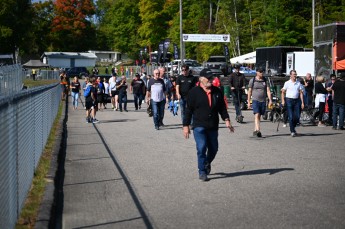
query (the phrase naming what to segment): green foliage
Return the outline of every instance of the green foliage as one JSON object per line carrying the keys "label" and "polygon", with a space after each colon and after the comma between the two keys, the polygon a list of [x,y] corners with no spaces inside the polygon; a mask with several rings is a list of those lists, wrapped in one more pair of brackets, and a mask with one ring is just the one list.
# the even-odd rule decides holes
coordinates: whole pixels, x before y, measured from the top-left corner
{"label": "green foliage", "polygon": [[31,55],[39,58],[43,52],[48,51],[52,51],[54,50],[49,50],[51,46],[51,43],[53,39],[53,34],[49,32],[51,31],[51,23],[53,19],[54,15],[54,6],[53,1],[44,1],[46,2],[36,3],[32,4],[33,10],[35,15],[32,20],[32,37],[33,43],[31,47]]}
{"label": "green foliage", "polygon": [[154,51],[158,46],[159,42],[165,39],[167,34],[168,26],[168,21],[165,21],[166,15],[164,15],[162,9],[164,4],[164,0],[139,0],[139,15],[141,19],[141,24],[138,29],[139,37],[140,35],[140,40],[139,44],[142,46],[148,46],[150,51],[153,49]]}
{"label": "green foliage", "polygon": [[139,13],[138,5],[139,1],[137,0],[130,1],[124,0],[110,1],[102,0],[97,2],[98,10],[98,25],[99,35],[105,39],[105,43],[104,43],[102,48],[106,48],[105,45],[112,50],[118,50],[131,56],[139,49],[138,44],[139,41],[138,28],[140,24],[140,17],[138,17]]}
{"label": "green foliage", "polygon": [[[131,57],[137,58],[140,49],[146,45],[151,52],[157,50],[159,42],[169,37],[172,43],[180,44],[180,23],[179,0],[95,0],[96,8],[91,0],[50,0],[30,5],[30,1],[24,0],[0,0],[1,5],[0,14],[0,53],[13,52],[17,46],[22,53],[39,56],[45,51],[84,51],[92,49],[97,50],[114,50],[125,53]],[[290,45],[308,47],[312,47],[312,0],[183,0],[183,33],[218,34],[231,34],[230,43],[228,44],[231,57],[253,51],[258,47],[278,45]],[[315,1],[315,26],[345,20],[345,0],[326,0],[322,1]],[[196,43],[190,42],[185,44],[185,53],[187,58],[195,58],[202,62],[210,55],[223,54],[223,43]]]}
{"label": "green foliage", "polygon": [[30,37],[31,23],[31,19],[33,15],[32,9],[29,1],[25,0],[0,0],[1,9],[0,10],[0,53],[14,53],[18,47],[21,53],[25,53],[29,50],[31,45],[30,40],[22,38]]}

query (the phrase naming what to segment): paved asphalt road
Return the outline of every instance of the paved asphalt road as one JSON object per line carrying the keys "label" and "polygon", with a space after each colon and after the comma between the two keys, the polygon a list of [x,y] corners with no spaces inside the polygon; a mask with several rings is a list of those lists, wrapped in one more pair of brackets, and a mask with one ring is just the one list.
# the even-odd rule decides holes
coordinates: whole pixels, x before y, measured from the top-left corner
{"label": "paved asphalt road", "polygon": [[235,128],[235,133],[229,133],[221,121],[219,133],[219,152],[213,164],[209,182],[202,182],[198,179],[195,143],[192,134],[189,140],[183,138],[180,122],[180,116],[174,116],[166,110],[164,119],[165,127],[158,131],[154,129],[152,118],[149,118],[144,109],[134,112],[134,104],[129,101],[129,112],[116,112],[110,109],[98,112],[99,124],[85,124],[85,111],[81,108],[75,111],[68,104],[67,147],[64,188],[63,228],[206,228],[345,228],[345,154],[344,150],[345,132],[325,127],[298,127],[299,137],[292,138],[289,133],[289,128],[280,127],[279,132],[276,131],[277,124],[266,121],[262,122],[263,138],[252,138],[253,124],[252,111],[243,111],[245,124],[234,123],[234,108],[230,106],[230,115]]}

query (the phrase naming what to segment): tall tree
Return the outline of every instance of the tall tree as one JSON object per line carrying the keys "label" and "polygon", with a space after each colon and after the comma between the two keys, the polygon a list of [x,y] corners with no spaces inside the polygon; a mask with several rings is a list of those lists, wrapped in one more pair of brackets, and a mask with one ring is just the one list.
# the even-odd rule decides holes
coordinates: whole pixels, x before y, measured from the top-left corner
{"label": "tall tree", "polygon": [[139,0],[131,0],[133,1],[124,0],[110,1],[105,0],[97,2],[97,4],[99,7],[98,13],[99,23],[99,28],[105,36],[108,48],[112,50],[116,50],[127,54],[132,57],[138,52],[139,48],[139,41],[138,28],[140,24],[139,10],[138,6]]}
{"label": "tall tree", "polygon": [[148,46],[150,51],[157,49],[159,42],[166,38],[167,34],[168,24],[165,16],[162,12],[165,0],[139,0],[139,15],[141,19],[141,24],[139,27],[138,32],[141,38],[140,43],[141,46]]}
{"label": "tall tree", "polygon": [[57,51],[85,51],[95,46],[95,29],[92,23],[92,16],[94,15],[95,11],[94,5],[92,0],[55,0],[55,16],[52,22],[52,30],[55,36],[54,41],[54,49]]}
{"label": "tall tree", "polygon": [[30,40],[24,38],[30,37],[31,25],[31,19],[33,16],[30,0],[0,0],[1,9],[0,10],[0,22],[1,20],[0,29],[0,53],[10,53],[14,54],[16,49],[22,54],[26,54],[30,52]]}
{"label": "tall tree", "polygon": [[37,56],[37,57],[41,56],[43,52],[48,51],[54,51],[51,46],[52,38],[52,34],[50,33],[51,29],[52,20],[54,16],[54,4],[52,0],[48,1],[34,3],[32,4],[33,10],[35,15],[32,20],[33,24],[33,38],[32,36],[33,42],[31,54]]}

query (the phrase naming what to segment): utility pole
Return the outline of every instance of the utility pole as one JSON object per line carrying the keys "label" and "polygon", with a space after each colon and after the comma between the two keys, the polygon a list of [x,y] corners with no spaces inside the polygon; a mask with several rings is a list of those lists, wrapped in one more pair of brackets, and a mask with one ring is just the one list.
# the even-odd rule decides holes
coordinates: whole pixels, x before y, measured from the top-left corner
{"label": "utility pole", "polygon": [[183,36],[182,21],[182,0],[180,0],[180,51],[181,67],[184,63],[183,62],[184,58],[183,43]]}

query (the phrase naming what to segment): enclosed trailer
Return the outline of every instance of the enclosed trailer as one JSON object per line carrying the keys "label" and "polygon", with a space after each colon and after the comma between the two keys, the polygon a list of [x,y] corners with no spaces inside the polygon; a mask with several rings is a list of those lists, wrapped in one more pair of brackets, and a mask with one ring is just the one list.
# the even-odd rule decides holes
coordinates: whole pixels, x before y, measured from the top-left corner
{"label": "enclosed trailer", "polygon": [[286,55],[288,52],[299,51],[304,51],[304,47],[286,46],[275,46],[273,47],[260,47],[256,49],[256,68],[261,68],[266,69],[266,73],[270,74],[271,75],[285,75],[286,71]]}
{"label": "enclosed trailer", "polygon": [[289,75],[291,70],[296,70],[298,76],[304,77],[308,73],[310,73],[313,77],[315,72],[315,67],[314,60],[315,58],[314,51],[306,51],[304,52],[298,51],[294,52],[291,52],[287,53],[286,64],[286,75]]}
{"label": "enclosed trailer", "polygon": [[338,73],[340,71],[345,71],[345,22],[338,22],[330,24],[315,27],[315,42],[314,46],[315,52],[315,65],[316,75],[322,75],[329,79],[330,74],[334,73]]}

